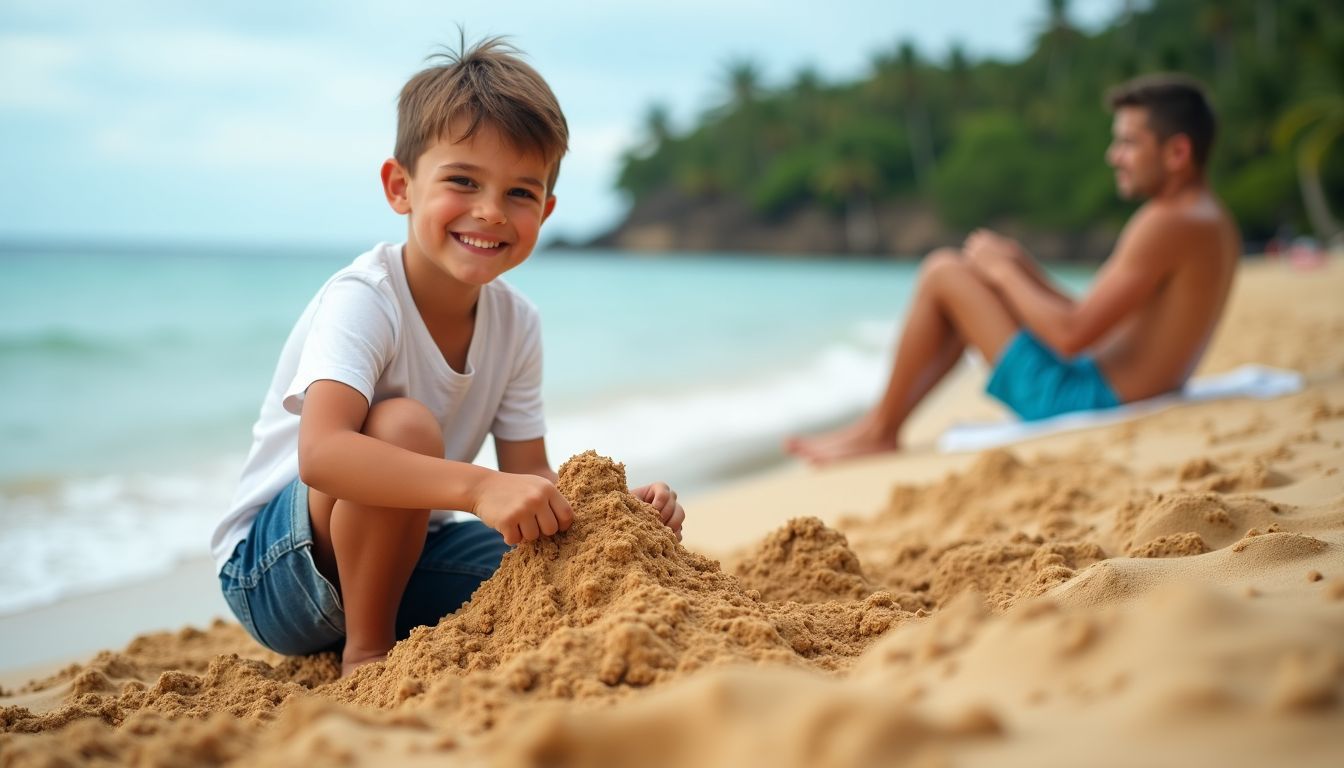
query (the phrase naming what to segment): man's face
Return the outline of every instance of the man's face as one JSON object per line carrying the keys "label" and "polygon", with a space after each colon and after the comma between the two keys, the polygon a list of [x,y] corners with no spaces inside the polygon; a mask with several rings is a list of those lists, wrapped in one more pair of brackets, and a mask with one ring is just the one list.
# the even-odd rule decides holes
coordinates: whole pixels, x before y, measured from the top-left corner
{"label": "man's face", "polygon": [[1112,130],[1113,138],[1106,154],[1106,160],[1115,170],[1116,187],[1121,197],[1127,200],[1152,196],[1160,190],[1167,176],[1162,160],[1162,144],[1149,126],[1148,109],[1141,107],[1121,107],[1115,112]]}

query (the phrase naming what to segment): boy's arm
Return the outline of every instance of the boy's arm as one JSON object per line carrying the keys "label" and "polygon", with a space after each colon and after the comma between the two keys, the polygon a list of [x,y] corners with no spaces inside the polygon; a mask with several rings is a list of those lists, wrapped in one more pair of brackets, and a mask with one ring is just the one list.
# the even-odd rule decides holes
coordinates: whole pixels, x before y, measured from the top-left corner
{"label": "boy's arm", "polygon": [[1008,259],[989,250],[968,256],[997,289],[1031,333],[1063,357],[1078,355],[1150,299],[1172,270],[1176,254],[1185,246],[1186,233],[1179,222],[1159,212],[1140,212],[1129,231],[1123,234],[1113,254],[1101,267],[1091,289],[1082,299],[1074,301],[1045,289],[1034,278]]}
{"label": "boy's arm", "polygon": [[567,529],[572,521],[572,509],[551,483],[538,478],[497,472],[464,462],[456,462],[407,450],[359,432],[370,409],[362,394],[350,386],[333,380],[318,380],[308,387],[304,398],[299,437],[299,473],[304,483],[330,496],[365,506],[416,509],[459,509],[471,512],[502,534],[510,544]]}
{"label": "boy's arm", "polygon": [[499,468],[502,472],[534,475],[547,479],[553,484],[558,483],[558,475],[551,467],[547,456],[544,438],[538,438],[531,440],[511,441],[495,438],[496,454]]}

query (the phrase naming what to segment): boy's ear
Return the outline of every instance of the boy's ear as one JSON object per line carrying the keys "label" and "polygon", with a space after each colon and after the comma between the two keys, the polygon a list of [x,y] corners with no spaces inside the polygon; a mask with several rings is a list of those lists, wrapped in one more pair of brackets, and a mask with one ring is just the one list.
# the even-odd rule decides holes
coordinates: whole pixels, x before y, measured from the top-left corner
{"label": "boy's ear", "polygon": [[553,194],[546,198],[543,209],[542,224],[550,216],[554,209],[556,204],[556,198]]}
{"label": "boy's ear", "polygon": [[389,204],[396,213],[404,215],[411,211],[408,193],[408,185],[410,176],[401,164],[393,158],[388,158],[382,165],[380,174],[385,195]]}

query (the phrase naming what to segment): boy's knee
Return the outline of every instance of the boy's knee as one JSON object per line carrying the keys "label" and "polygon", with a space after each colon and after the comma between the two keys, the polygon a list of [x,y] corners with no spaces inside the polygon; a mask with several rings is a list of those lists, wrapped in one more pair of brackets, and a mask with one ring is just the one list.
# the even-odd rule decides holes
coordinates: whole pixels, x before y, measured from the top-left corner
{"label": "boy's knee", "polygon": [[425,455],[442,456],[444,451],[441,427],[433,413],[424,405],[416,400],[408,398],[392,398],[375,404],[371,407],[362,431],[366,435]]}

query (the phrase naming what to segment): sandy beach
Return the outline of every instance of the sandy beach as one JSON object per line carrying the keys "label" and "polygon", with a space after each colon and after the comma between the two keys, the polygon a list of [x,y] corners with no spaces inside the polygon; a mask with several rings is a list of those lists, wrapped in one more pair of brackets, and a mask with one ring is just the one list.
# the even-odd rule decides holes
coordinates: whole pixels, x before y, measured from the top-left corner
{"label": "sandy beach", "polygon": [[[686,501],[689,521],[681,544],[626,489],[621,457],[575,456],[561,469],[561,488],[578,515],[569,533],[516,548],[464,608],[398,644],[388,659],[340,681],[335,657],[285,658],[264,650],[231,621],[175,625],[30,679],[10,673],[0,692],[0,764],[344,765],[663,766],[1344,765],[1344,300],[1344,261],[1337,257],[1315,270],[1249,261],[1200,374],[1252,363],[1297,370],[1306,378],[1303,392],[1271,400],[1229,399],[1174,407],[1111,426],[1054,435],[978,453],[938,454],[932,440],[952,422],[1002,415],[979,391],[984,374],[968,366],[914,416],[907,451],[819,470],[790,464]],[[138,617],[137,601],[164,602],[142,590],[22,619],[30,643],[78,633],[81,614],[92,624]]]}

